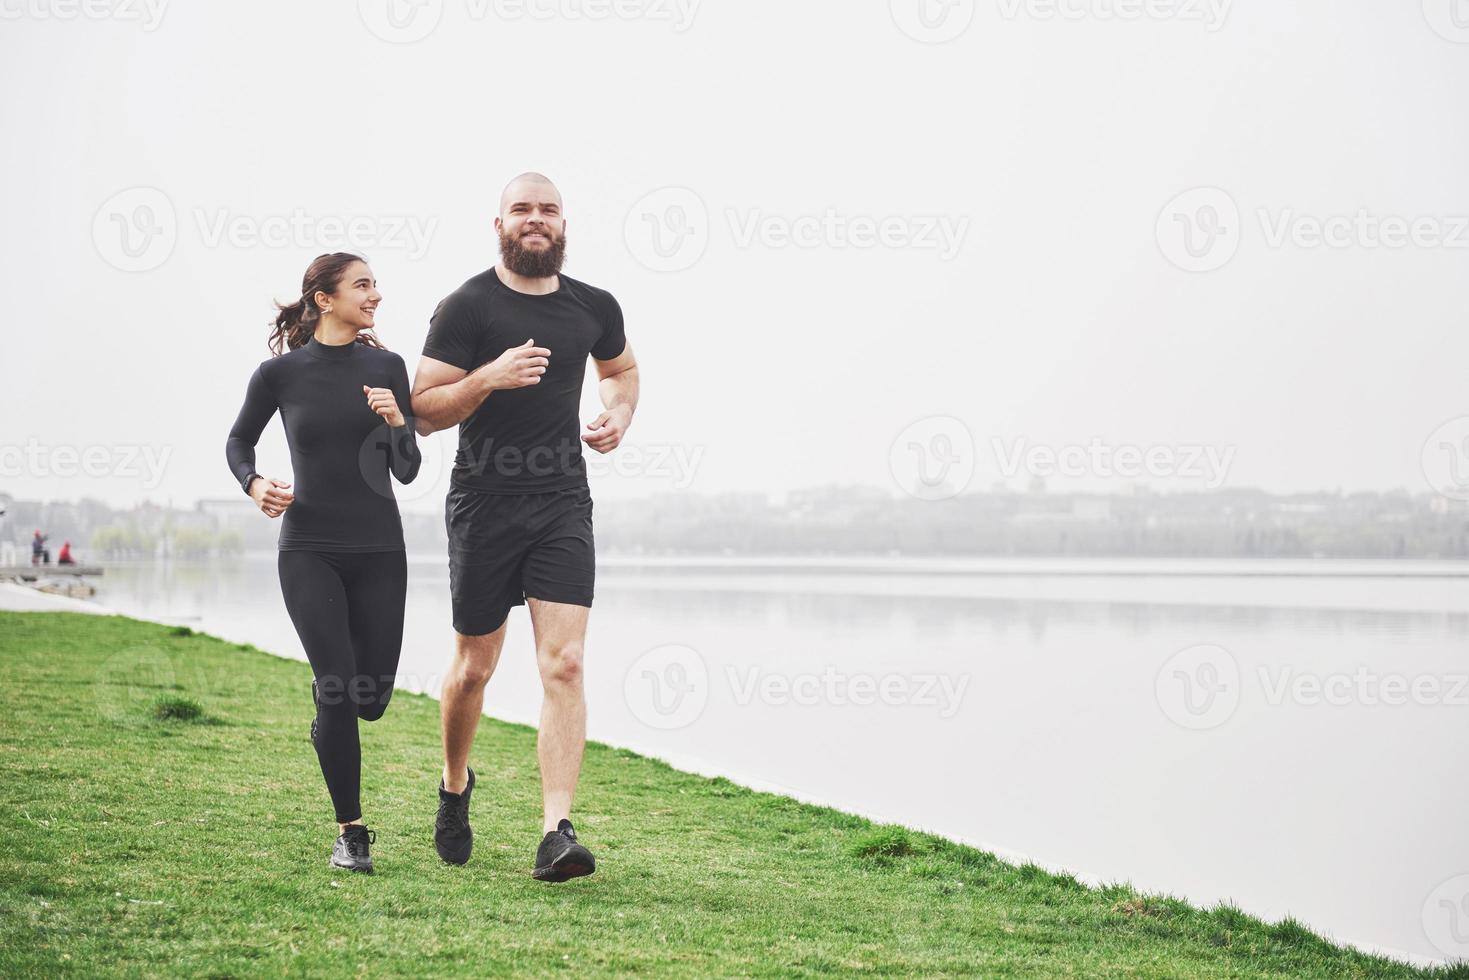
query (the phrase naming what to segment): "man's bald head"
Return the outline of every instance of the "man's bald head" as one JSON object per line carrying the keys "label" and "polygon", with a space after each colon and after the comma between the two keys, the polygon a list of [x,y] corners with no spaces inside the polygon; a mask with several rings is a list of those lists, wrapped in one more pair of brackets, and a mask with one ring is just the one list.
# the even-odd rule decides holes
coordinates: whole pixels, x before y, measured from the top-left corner
{"label": "man's bald head", "polygon": [[505,267],[516,274],[530,278],[545,278],[558,273],[564,260],[566,244],[566,224],[562,212],[560,195],[552,182],[541,173],[527,172],[515,177],[502,192],[500,215],[494,221],[500,241],[500,251]]}
{"label": "man's bald head", "polygon": [[525,172],[512,179],[503,190],[500,202],[500,213],[502,218],[513,204],[518,203],[533,205],[537,204],[554,203],[560,211],[562,200],[560,194],[552,181],[544,175],[536,172]]}

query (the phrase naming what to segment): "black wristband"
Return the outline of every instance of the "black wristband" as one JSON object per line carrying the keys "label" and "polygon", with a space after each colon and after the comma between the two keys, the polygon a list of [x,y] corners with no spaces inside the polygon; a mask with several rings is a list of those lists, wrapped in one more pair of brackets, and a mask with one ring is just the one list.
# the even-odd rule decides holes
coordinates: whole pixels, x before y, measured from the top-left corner
{"label": "black wristband", "polygon": [[258,478],[263,479],[261,475],[255,472],[251,472],[244,480],[241,485],[243,490],[248,497],[250,494],[250,487],[253,481]]}

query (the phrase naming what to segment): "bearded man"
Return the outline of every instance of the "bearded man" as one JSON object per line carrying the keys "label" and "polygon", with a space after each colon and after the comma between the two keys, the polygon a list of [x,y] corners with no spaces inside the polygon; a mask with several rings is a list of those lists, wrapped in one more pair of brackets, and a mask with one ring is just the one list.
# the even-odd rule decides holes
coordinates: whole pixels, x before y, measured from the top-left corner
{"label": "bearded man", "polygon": [[[567,241],[561,194],[547,177],[527,172],[505,187],[496,224],[502,261],[467,281],[441,302],[434,313],[413,387],[412,406],[421,434],[459,425],[459,444],[446,505],[455,652],[441,695],[443,758],[434,844],[443,861],[467,863],[474,842],[468,812],[476,775],[468,763],[488,681],[499,661],[510,607],[528,603],[544,696],[537,745],[543,792],[543,836],[531,871],[536,879],[554,882],[592,873],[596,864],[569,819],[585,745],[586,709],[582,677],[584,648],[595,573],[591,498],[580,445],[606,454],[618,446],[630,423],[638,401],[638,369],[625,337],[622,310],[611,293],[561,274]],[[589,356],[597,369],[604,411],[582,431],[578,411]]]}

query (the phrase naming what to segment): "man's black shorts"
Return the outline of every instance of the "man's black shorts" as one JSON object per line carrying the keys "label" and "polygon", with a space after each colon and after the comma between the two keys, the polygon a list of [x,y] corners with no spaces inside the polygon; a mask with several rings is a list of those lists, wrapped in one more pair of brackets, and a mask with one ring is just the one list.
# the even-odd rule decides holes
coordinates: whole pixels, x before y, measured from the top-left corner
{"label": "man's black shorts", "polygon": [[512,605],[523,605],[526,597],[591,607],[594,587],[595,557],[592,517],[593,505],[588,485],[529,494],[495,494],[452,486],[445,501],[454,630],[463,635],[483,635],[502,626]]}

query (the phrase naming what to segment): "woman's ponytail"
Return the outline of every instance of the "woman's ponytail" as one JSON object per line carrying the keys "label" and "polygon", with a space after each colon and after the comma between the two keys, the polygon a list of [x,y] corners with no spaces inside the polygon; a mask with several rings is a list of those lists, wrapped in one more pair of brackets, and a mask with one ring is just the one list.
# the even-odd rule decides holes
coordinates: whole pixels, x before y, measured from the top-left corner
{"label": "woman's ponytail", "polygon": [[277,304],[278,311],[268,343],[273,353],[278,355],[305,345],[314,333],[315,322],[319,317],[319,312],[314,309],[314,304],[305,296],[288,305]]}

